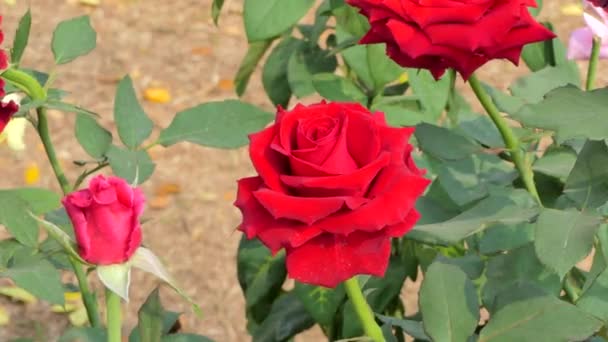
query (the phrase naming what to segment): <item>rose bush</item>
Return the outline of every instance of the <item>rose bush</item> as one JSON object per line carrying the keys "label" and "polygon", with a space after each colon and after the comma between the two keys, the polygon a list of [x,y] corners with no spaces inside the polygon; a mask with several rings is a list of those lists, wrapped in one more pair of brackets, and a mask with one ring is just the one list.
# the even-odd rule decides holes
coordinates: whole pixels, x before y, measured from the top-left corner
{"label": "rose bush", "polygon": [[308,106],[298,105],[290,111],[279,108],[274,125],[250,137],[250,156],[259,176],[240,180],[236,204],[243,213],[243,222],[239,228],[250,238],[258,238],[275,253],[285,247],[287,255],[286,263],[289,276],[304,283],[332,287],[358,274],[383,276],[388,265],[392,238],[400,237],[412,229],[420,216],[414,205],[429,183],[412,159],[413,148],[409,141],[414,128],[394,128],[387,125],[383,113],[372,113],[360,104],[324,102]]}
{"label": "rose bush", "polygon": [[400,1],[374,0],[347,0],[348,3],[361,9],[361,13],[369,18],[371,28],[360,42],[366,44],[387,43],[387,52],[396,62],[405,67],[429,69],[437,79],[449,68],[455,69],[466,79],[477,69],[492,59],[507,59],[517,66],[524,45],[553,38],[554,34],[535,20],[528,11],[528,7],[537,5],[535,0],[431,1],[409,0]]}

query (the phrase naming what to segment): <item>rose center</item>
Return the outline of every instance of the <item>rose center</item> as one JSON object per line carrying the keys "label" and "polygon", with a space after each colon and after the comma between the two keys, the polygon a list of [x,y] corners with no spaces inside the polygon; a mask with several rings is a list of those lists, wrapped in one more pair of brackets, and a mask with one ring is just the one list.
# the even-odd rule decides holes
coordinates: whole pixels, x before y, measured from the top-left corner
{"label": "rose center", "polygon": [[306,142],[298,141],[298,148],[310,148],[312,143],[314,145],[324,142],[326,140],[335,138],[337,133],[337,128],[339,124],[336,118],[328,116],[321,116],[316,118],[307,120],[300,122],[298,129],[299,133],[298,135],[305,138]]}

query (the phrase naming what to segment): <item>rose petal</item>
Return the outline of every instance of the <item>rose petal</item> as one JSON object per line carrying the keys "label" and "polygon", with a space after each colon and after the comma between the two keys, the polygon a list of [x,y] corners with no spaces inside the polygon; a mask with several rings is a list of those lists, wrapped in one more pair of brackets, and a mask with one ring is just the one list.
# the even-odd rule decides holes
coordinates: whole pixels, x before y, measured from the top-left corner
{"label": "rose petal", "polygon": [[253,192],[253,194],[260,204],[276,219],[289,219],[296,220],[311,225],[317,221],[334,213],[345,207],[351,210],[356,210],[370,200],[362,197],[320,197],[316,198],[312,197],[297,197],[262,188]]}
{"label": "rose petal", "polygon": [[329,234],[323,234],[309,241],[300,247],[287,249],[286,263],[289,276],[294,279],[303,283],[322,286],[332,288],[358,274],[366,274],[381,277],[386,272],[391,250],[390,238],[381,233],[374,233],[356,232],[347,236],[340,236]]}

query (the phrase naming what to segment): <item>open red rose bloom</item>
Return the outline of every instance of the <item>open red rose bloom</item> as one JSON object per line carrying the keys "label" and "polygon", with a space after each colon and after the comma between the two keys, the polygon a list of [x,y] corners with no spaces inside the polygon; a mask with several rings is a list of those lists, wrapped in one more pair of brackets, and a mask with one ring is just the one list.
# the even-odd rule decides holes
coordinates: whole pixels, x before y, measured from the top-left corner
{"label": "open red rose bloom", "polygon": [[[4,87],[5,85],[4,80],[0,79],[0,134],[2,132],[12,117],[18,110],[18,105],[14,101],[10,101],[6,103],[1,100],[5,95]],[[4,51],[0,49],[0,72],[8,67],[8,62],[7,57]],[[0,29],[0,44],[2,44],[4,37],[3,33]],[[2,22],[2,18],[0,15],[0,25]]]}
{"label": "open red rose bloom", "polygon": [[429,69],[437,79],[449,68],[455,69],[466,79],[478,68],[492,59],[507,59],[517,65],[524,45],[553,38],[555,35],[535,20],[529,12],[528,7],[536,7],[535,0],[347,0],[348,3],[359,8],[370,21],[371,29],[363,38],[361,44],[386,43],[388,55],[400,65],[407,67]]}
{"label": "open red rose bloom", "polygon": [[411,156],[413,148],[408,142],[414,128],[395,128],[387,126],[383,113],[372,114],[359,104],[335,103],[322,103],[309,106],[298,105],[291,111],[279,109],[275,124],[258,133],[251,135],[250,156],[259,176],[241,179],[238,184],[238,197],[235,204],[244,215],[240,229],[250,238],[258,238],[275,253],[285,248],[288,276],[305,283],[333,287],[357,274],[384,275],[390,256],[391,238],[400,237],[412,229],[419,216],[414,206],[418,197],[422,195],[429,183],[415,164]]}

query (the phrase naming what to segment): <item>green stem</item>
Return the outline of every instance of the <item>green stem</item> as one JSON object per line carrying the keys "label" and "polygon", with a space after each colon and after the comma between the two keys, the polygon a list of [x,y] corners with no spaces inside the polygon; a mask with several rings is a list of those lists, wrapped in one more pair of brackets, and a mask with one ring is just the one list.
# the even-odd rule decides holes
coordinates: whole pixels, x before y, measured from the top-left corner
{"label": "green stem", "polygon": [[[37,129],[52,168],[64,194],[67,194],[71,189],[70,185],[62,169],[58,159],[52,142],[50,136],[48,124],[48,119],[46,115],[46,109],[42,106],[37,109],[38,119],[38,124]],[[7,69],[2,75],[2,77],[24,91],[32,100],[45,101],[47,97],[46,90],[39,84],[37,80],[25,72],[14,69]]]}
{"label": "green stem", "polygon": [[591,54],[589,62],[587,78],[586,86],[586,90],[589,91],[593,90],[595,82],[599,59],[601,46],[602,42],[600,37],[595,36],[593,39],[592,48]]}
{"label": "green stem", "polygon": [[500,132],[510,155],[520,174],[524,184],[529,193],[534,197],[538,204],[543,206],[534,180],[534,175],[531,167],[531,163],[526,153],[521,149],[520,142],[507,122],[501,115],[499,110],[490,97],[483,88],[474,74],[469,79],[469,84],[482,105]]}
{"label": "green stem", "polygon": [[360,322],[364,328],[365,334],[375,342],[385,342],[385,340],[381,329],[376,322],[373,312],[364,297],[356,276],[354,277],[344,282],[344,283],[348,296],[354,307]]}
{"label": "green stem", "polygon": [[[50,163],[64,194],[67,194],[71,189],[69,182],[66,177],[57,158],[50,136],[45,107],[41,107],[37,109],[38,117],[38,125],[36,127],[48,157]],[[30,75],[22,71],[14,69],[6,69],[0,76],[23,91],[33,100],[45,101],[47,97],[47,93],[37,80]],[[99,323],[96,302],[84,300],[84,298],[94,298],[94,295],[90,292],[86,278],[78,275],[84,273],[82,266],[77,262],[71,264],[79,281],[79,286],[87,312],[90,324]]]}
{"label": "green stem", "polygon": [[122,322],[121,301],[119,296],[112,291],[106,288],[106,301],[107,309],[106,307],[107,317],[107,342],[121,342],[122,339],[121,334]]}
{"label": "green stem", "polygon": [[89,290],[87,278],[86,274],[81,264],[74,258],[70,256],[70,261],[76,275],[81,290],[82,296],[90,323],[91,327],[100,327],[101,324],[98,312],[98,308],[96,296]]}

